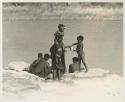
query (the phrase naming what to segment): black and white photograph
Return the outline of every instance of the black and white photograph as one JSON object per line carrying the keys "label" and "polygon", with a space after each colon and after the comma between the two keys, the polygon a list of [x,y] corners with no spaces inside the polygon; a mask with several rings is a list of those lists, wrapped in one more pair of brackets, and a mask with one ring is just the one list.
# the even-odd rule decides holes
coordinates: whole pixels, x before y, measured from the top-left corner
{"label": "black and white photograph", "polygon": [[29,100],[36,102],[123,102],[124,91],[123,84],[124,79],[123,64],[123,2],[65,2],[34,2],[2,2],[2,98],[5,100]]}

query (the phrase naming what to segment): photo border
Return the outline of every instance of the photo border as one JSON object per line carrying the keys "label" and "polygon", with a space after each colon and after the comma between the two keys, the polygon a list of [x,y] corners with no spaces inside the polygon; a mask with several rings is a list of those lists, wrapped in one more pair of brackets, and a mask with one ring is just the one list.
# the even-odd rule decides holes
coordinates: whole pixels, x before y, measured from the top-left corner
{"label": "photo border", "polygon": [[[124,55],[125,49],[125,40],[124,42],[125,36],[125,28],[124,30],[125,26],[124,28],[125,20],[124,21],[125,16],[124,15],[125,9],[124,4],[125,6],[124,2],[125,2],[124,0],[83,0],[85,1],[81,0],[1,0],[0,3],[0,21],[1,19],[0,24],[0,50],[1,48],[0,53],[0,57],[1,55],[0,60],[0,67],[1,65],[0,70],[0,101],[3,102],[21,102],[19,101],[23,102],[21,101],[26,102],[31,102],[31,99],[30,101],[28,100],[3,100],[2,97],[2,71],[3,67],[2,69],[3,63],[2,65],[3,61],[2,58],[3,60],[2,47],[2,37],[3,39],[2,34],[3,34],[2,31],[2,3],[4,2],[8,3],[6,2],[122,2],[123,4],[123,77],[125,77],[125,59],[124,61],[125,57],[125,53]],[[125,84],[125,78],[123,83],[124,91],[123,95],[125,96],[125,86],[124,88]],[[125,99],[124,100],[125,102]]]}

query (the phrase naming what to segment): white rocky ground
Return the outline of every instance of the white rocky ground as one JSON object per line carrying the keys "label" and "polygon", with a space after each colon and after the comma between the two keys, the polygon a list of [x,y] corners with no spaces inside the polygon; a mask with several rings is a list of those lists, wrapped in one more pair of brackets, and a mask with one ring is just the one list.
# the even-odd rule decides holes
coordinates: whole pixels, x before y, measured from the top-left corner
{"label": "white rocky ground", "polygon": [[[9,66],[5,69],[3,71],[3,95],[4,99],[26,99],[39,102],[39,101],[42,102],[123,102],[123,78],[115,74],[112,74],[107,70],[102,69],[98,68],[89,68],[89,72],[88,73],[80,72],[82,73],[66,74],[64,75],[63,80],[59,81],[47,80],[46,82],[45,80],[34,75],[23,71],[20,71],[24,68],[25,68],[30,64],[28,64],[25,62],[13,62],[9,64]],[[21,69],[21,70],[17,70],[17,67]],[[10,70],[10,68],[12,69],[14,70]]]}

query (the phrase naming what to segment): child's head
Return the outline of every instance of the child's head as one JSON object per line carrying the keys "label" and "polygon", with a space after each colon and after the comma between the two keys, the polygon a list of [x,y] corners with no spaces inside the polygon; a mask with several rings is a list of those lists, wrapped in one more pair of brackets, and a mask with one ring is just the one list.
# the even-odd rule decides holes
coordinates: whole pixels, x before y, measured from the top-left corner
{"label": "child's head", "polygon": [[80,42],[82,42],[84,39],[85,38],[81,35],[77,37],[77,41]]}
{"label": "child's head", "polygon": [[38,53],[38,58],[42,58],[43,56],[43,54],[42,53]]}
{"label": "child's head", "polygon": [[47,60],[51,57],[50,56],[47,52],[45,55],[44,53],[44,59]]}
{"label": "child's head", "polygon": [[59,31],[63,32],[65,28],[66,27],[62,24],[59,24],[58,27]]}
{"label": "child's head", "polygon": [[73,58],[73,63],[78,62],[79,61],[78,57],[73,57],[72,60]]}

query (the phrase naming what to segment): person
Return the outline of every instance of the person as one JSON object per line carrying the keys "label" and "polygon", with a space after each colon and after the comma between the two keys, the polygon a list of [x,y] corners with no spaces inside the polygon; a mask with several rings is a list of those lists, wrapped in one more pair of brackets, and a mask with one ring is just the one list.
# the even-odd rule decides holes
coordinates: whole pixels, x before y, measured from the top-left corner
{"label": "person", "polygon": [[76,46],[76,50],[75,51],[77,52],[79,60],[79,71],[81,71],[81,60],[82,62],[85,67],[85,72],[89,71],[88,70],[87,65],[85,62],[85,54],[83,50],[83,43],[84,37],[81,35],[77,37],[77,43],[75,43],[70,46],[71,49],[71,46],[77,45]]}
{"label": "person", "polygon": [[56,47],[56,50],[58,50],[61,46],[62,50],[62,54],[61,59],[63,60],[61,60],[64,67],[63,73],[65,73],[66,66],[65,63],[65,48],[66,48],[68,47],[64,45],[63,40],[64,35],[65,25],[61,24],[59,24],[58,27],[58,31],[55,32],[54,35],[55,36],[54,43]]}
{"label": "person", "polygon": [[65,26],[63,24],[59,24],[58,27],[58,32],[57,30],[54,34],[55,37],[54,42],[58,47],[58,40],[59,38],[62,39],[60,43],[62,44],[63,49],[65,49],[65,46],[63,42],[64,32]]}
{"label": "person", "polygon": [[[64,61],[63,63],[64,60],[63,55],[64,53],[62,45],[63,47],[62,43],[61,45],[62,39],[60,38],[57,39],[58,43],[58,46],[56,46],[57,48],[57,50],[55,54],[55,66],[53,72],[53,78],[54,80],[57,76],[58,80],[61,80],[61,78],[64,72],[65,68]],[[56,72],[56,76],[55,74]]]}
{"label": "person", "polygon": [[44,56],[45,57],[41,60],[40,61],[36,68],[35,69],[35,75],[37,75],[38,76],[46,79],[49,75],[51,72],[51,67],[50,67],[48,62],[47,61],[49,60],[50,56],[47,52]]}
{"label": "person", "polygon": [[[54,68],[56,67],[56,53],[57,53],[57,51],[61,47],[62,48],[62,56],[61,56],[61,60],[64,67],[64,69],[63,69],[63,74],[65,73],[66,65],[65,65],[65,46],[63,42],[63,37],[64,37],[64,29],[65,29],[65,26],[63,24],[60,24],[58,25],[58,31],[55,32],[54,35],[56,37],[54,38],[54,44],[51,46],[50,51],[51,52],[52,66]],[[59,40],[60,40],[60,41]],[[58,42],[59,41],[59,42]]]}
{"label": "person", "polygon": [[73,57],[73,64],[70,64],[69,67],[69,73],[73,73],[77,71],[79,71],[79,66],[78,61],[79,61],[78,57]]}
{"label": "person", "polygon": [[35,69],[40,61],[43,59],[43,55],[40,51],[40,53],[38,53],[38,59],[37,59],[34,61],[33,62],[30,66],[29,68],[29,72],[34,74],[35,73]]}
{"label": "person", "polygon": [[[63,40],[64,34],[65,25],[61,24],[59,24],[58,27],[58,32],[57,30],[54,34],[55,38],[54,41],[55,41],[59,38],[57,37],[62,37]],[[57,42],[58,44],[58,41]]]}

